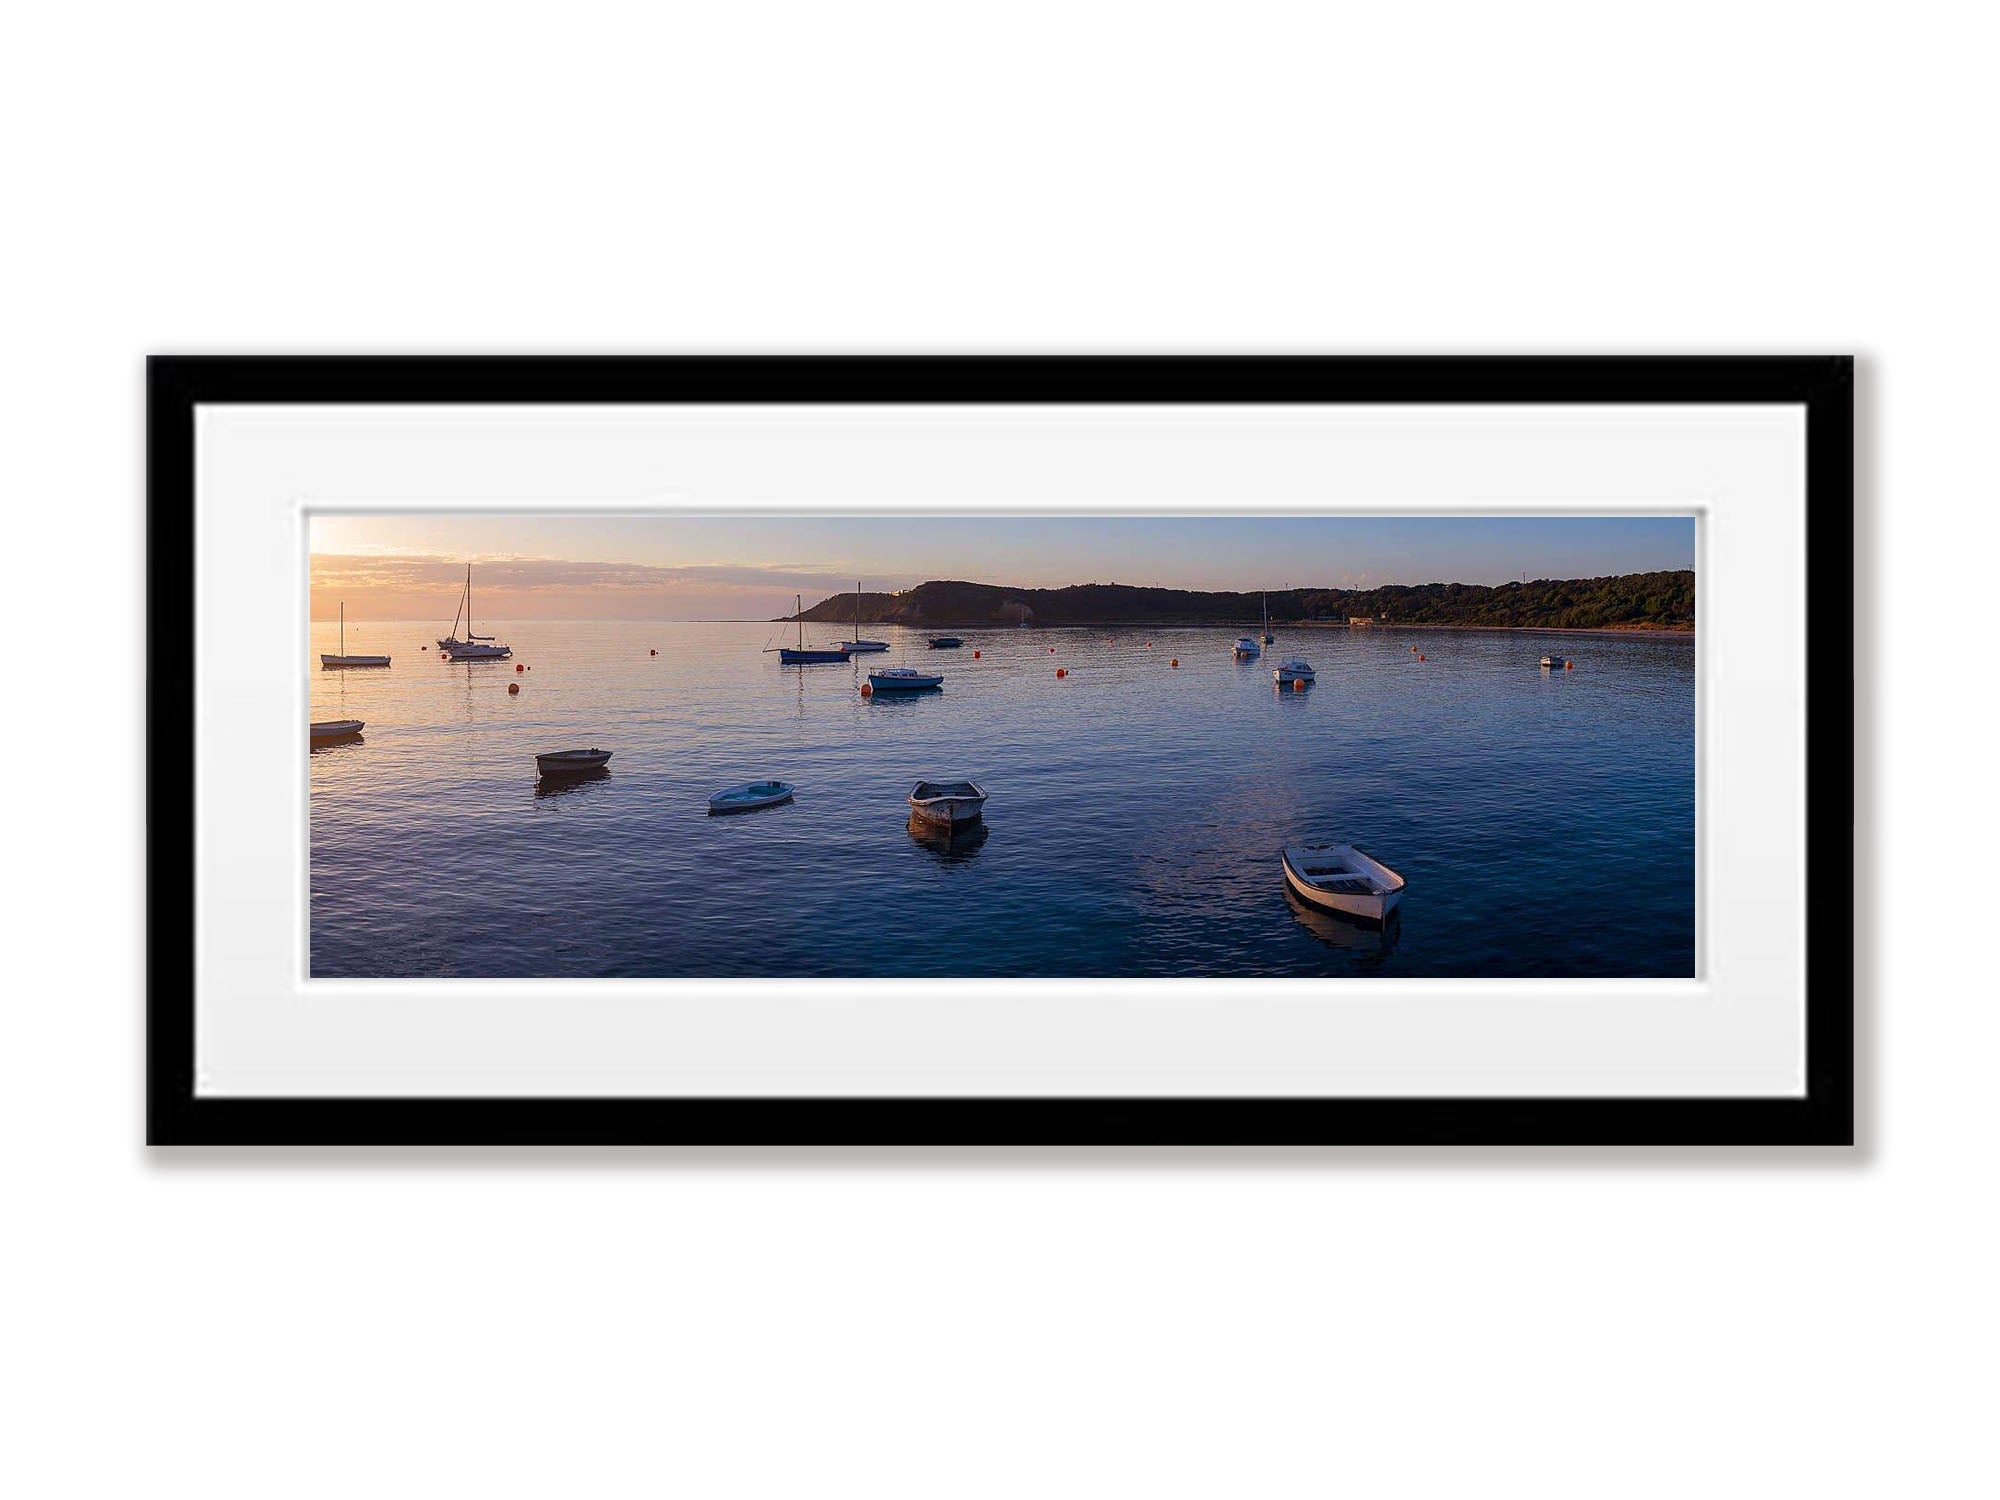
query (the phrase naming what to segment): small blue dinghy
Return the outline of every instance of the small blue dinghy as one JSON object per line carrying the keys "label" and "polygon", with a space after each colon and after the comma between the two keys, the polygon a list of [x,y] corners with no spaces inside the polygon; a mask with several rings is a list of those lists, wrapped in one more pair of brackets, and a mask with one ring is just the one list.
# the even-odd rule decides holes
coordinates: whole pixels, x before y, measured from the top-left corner
{"label": "small blue dinghy", "polygon": [[717,792],[708,799],[708,808],[710,815],[737,813],[775,805],[792,800],[795,788],[792,784],[774,780],[746,783]]}

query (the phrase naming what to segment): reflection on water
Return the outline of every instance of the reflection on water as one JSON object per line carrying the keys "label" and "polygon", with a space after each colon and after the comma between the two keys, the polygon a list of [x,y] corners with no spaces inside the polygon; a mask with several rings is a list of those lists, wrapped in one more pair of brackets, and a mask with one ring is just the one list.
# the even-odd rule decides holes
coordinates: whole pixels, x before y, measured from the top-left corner
{"label": "reflection on water", "polygon": [[309,744],[309,753],[314,756],[324,755],[338,750],[363,744],[365,740],[364,733],[356,732],[349,735],[312,738]]}
{"label": "reflection on water", "polygon": [[989,830],[984,817],[968,825],[949,827],[921,817],[912,809],[906,827],[911,837],[947,861],[969,859],[987,841]]}
{"label": "reflection on water", "polygon": [[[315,654],[303,662],[311,720],[365,720],[362,740],[315,746],[309,760],[312,973],[330,976],[1280,975],[1689,976],[1695,968],[1694,641],[1578,636],[1564,647],[1578,668],[1554,681],[1537,669],[1543,641],[1498,632],[1286,631],[1284,644],[1318,669],[1312,690],[1273,692],[1272,661],[1235,663],[1229,649],[1255,620],[1234,628],[1153,630],[1142,636],[1067,629],[968,631],[968,649],[940,658],[917,632],[866,626],[893,646],[863,662],[787,669],[762,652],[766,624],[495,621],[523,666],[401,654],[388,670],[322,673]],[[1295,841],[1357,842],[1411,881],[1392,926],[1377,934],[1298,912],[1286,897],[1278,850]],[[992,792],[1002,823],[950,838],[909,825],[908,791],[921,779],[965,778]],[[797,803],[753,818],[708,816],[713,791],[766,778],[795,783]],[[537,753],[593,743],[617,751],[611,768],[562,783],[535,781]],[[945,667],[947,693],[859,696],[870,666]],[[446,621],[386,623],[347,646],[376,653],[445,631]],[[425,914],[440,888],[479,890],[442,925]],[[857,942],[857,932],[922,930],[922,944]],[[313,624],[309,651],[335,650],[337,624]]]}
{"label": "reflection on water", "polygon": [[1378,924],[1355,918],[1350,918],[1304,903],[1286,886],[1284,896],[1295,920],[1311,937],[1328,946],[1362,955],[1386,956],[1394,952],[1401,933],[1402,909],[1400,904],[1389,912],[1384,922]]}
{"label": "reflection on water", "polygon": [[610,780],[611,768],[607,765],[579,772],[544,772],[537,777],[533,794],[538,798],[560,796],[584,790],[590,786]]}

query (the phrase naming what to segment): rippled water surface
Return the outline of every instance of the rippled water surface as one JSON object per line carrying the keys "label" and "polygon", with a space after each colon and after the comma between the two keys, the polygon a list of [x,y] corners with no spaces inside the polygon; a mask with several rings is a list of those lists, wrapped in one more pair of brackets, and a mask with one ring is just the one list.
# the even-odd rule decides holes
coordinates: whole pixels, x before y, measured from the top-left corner
{"label": "rippled water surface", "polygon": [[[315,976],[1228,975],[1690,976],[1695,970],[1694,640],[1434,631],[1282,630],[1259,662],[1235,663],[1228,629],[972,631],[963,651],[927,651],[919,634],[868,626],[893,649],[840,666],[780,667],[769,624],[531,623],[498,626],[516,661],[458,666],[439,660],[429,624],[348,626],[346,649],[394,656],[385,671],[311,670],[312,717],[364,719],[361,739],[311,753],[311,964]],[[1280,876],[1279,847],[1300,838],[1352,841],[1405,874],[1409,890],[1385,932],[1297,910]],[[917,779],[969,776],[989,791],[985,832],[944,849],[909,832],[905,797]],[[907,663],[946,671],[942,693],[870,702],[857,692],[867,667]],[[732,817],[706,816],[709,792],[764,777],[797,783],[794,804]],[[564,786],[537,783],[535,752],[595,745],[616,752],[602,777]],[[1306,693],[1274,691],[1271,666],[1297,652],[1319,670]],[[1572,672],[1541,672],[1544,649],[1575,661]],[[313,626],[313,652],[337,649],[331,624]]]}

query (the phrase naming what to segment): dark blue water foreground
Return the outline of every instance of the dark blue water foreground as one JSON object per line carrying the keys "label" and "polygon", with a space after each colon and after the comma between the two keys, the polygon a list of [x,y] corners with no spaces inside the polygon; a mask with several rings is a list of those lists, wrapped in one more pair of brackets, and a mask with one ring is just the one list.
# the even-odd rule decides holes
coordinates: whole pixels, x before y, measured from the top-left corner
{"label": "dark blue water foreground", "polygon": [[[311,966],[314,976],[1173,975],[1691,976],[1695,968],[1694,641],[1690,638],[1285,629],[1259,662],[1232,661],[1233,629],[968,631],[965,650],[931,653],[917,634],[870,626],[895,649],[845,665],[780,668],[765,625],[548,623],[498,627],[522,664],[449,665],[436,657],[430,624],[349,625],[347,649],[392,654],[387,671],[312,671],[312,718],[363,718],[363,739],[311,755]],[[1397,920],[1380,933],[1297,911],[1282,885],[1278,848],[1301,837],[1352,841],[1404,873],[1410,885]],[[945,849],[911,835],[904,798],[918,778],[972,776],[990,793],[985,834]],[[857,690],[867,667],[907,663],[946,671],[945,690],[913,699],[864,701]],[[616,751],[603,778],[557,788],[537,784],[535,752],[593,745]],[[763,777],[798,783],[794,804],[735,817],[706,816],[711,791]],[[1296,652],[1320,673],[1310,692],[1274,692],[1271,667]],[[1574,672],[1539,671],[1544,649],[1573,659]],[[313,651],[333,650],[333,626],[314,626]]]}

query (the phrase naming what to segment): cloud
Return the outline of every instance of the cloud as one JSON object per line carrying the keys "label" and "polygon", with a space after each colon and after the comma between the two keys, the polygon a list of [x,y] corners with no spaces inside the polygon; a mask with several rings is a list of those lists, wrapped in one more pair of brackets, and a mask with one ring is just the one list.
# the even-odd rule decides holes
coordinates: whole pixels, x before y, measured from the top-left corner
{"label": "cloud", "polygon": [[[500,555],[473,558],[475,588],[498,594],[528,594],[561,591],[661,593],[667,591],[721,592],[743,589],[783,589],[822,594],[847,591],[855,580],[825,568],[799,564],[712,564],[664,565]],[[421,554],[350,553],[312,555],[311,575],[314,588],[409,593],[454,589],[464,578],[465,559]],[[876,591],[911,586],[920,579],[870,580]]]}

